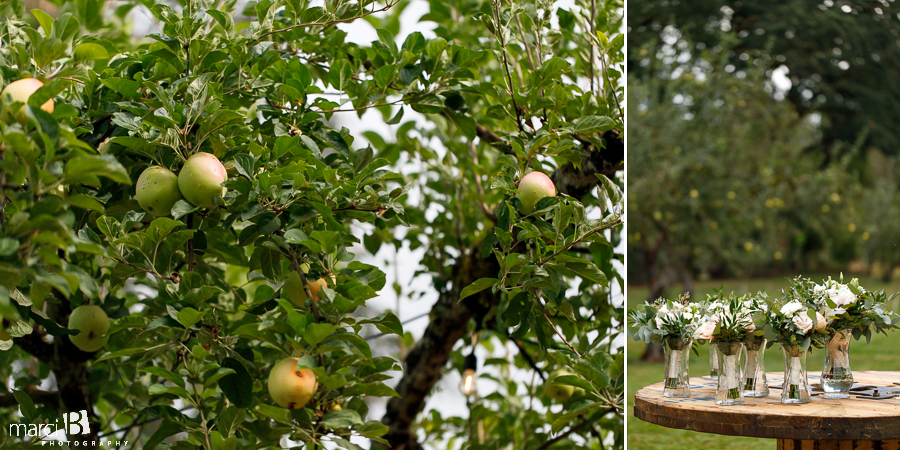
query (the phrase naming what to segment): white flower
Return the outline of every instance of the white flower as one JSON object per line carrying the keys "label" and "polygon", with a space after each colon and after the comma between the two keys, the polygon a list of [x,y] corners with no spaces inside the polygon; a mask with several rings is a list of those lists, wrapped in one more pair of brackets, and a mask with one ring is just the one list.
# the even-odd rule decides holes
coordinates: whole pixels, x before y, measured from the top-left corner
{"label": "white flower", "polygon": [[694,334],[694,339],[707,340],[711,339],[716,326],[715,322],[707,321],[697,328]]}
{"label": "white flower", "polygon": [[814,324],[807,314],[803,313],[793,317],[793,322],[795,326],[805,334],[814,328]]}
{"label": "white flower", "polygon": [[796,313],[804,309],[805,309],[804,305],[797,301],[792,301],[787,303],[781,307],[780,311],[782,315],[788,316],[792,316]]}
{"label": "white flower", "polygon": [[756,330],[755,322],[749,321],[745,327],[745,328],[748,332],[752,332]]}

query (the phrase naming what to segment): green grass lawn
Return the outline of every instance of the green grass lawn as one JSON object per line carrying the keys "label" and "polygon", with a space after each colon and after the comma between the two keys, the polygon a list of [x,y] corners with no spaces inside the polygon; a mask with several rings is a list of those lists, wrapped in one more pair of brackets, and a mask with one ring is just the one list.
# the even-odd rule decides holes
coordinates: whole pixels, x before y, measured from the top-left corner
{"label": "green grass lawn", "polygon": [[[640,359],[646,344],[629,339],[627,347],[627,380],[628,402],[627,439],[629,450],[645,450],[712,449],[727,448],[731,450],[773,450],[776,445],[774,440],[719,435],[672,429],[648,423],[634,417],[632,406],[635,392],[644,386],[662,381],[664,366],[660,364],[643,363]],[[860,341],[852,341],[850,348],[851,370],[900,370],[900,360],[897,356],[896,344],[891,344],[891,339],[900,337],[896,335],[889,337],[879,335],[872,338],[871,344],[866,344],[864,338]],[[701,282],[696,285],[694,297],[699,300],[721,286],[739,293],[766,290],[771,295],[788,285],[786,278],[772,278],[749,280],[720,280],[713,282]],[[690,376],[709,375],[708,346],[700,346],[699,356],[692,354],[690,360]],[[900,279],[887,284],[878,279],[860,276],[861,285],[871,290],[885,289],[888,293],[900,291]],[[766,355],[766,371],[784,371],[781,348],[776,344],[768,349]],[[628,286],[628,308],[637,308],[647,299],[648,289],[642,286]],[[808,357],[808,371],[820,372],[824,361],[823,350],[815,349]],[[673,290],[670,298],[677,296],[681,291]],[[822,276],[811,276],[816,281]],[[894,309],[900,306],[895,303]]]}

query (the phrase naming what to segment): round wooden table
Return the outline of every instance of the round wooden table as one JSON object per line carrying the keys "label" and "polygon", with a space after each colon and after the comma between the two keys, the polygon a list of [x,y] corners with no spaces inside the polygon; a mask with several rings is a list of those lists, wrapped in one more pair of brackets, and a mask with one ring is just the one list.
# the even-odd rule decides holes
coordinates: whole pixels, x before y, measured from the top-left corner
{"label": "round wooden table", "polygon": [[[690,378],[691,398],[663,398],[663,382],[642,388],[635,394],[634,415],[641,420],[671,428],[727,435],[778,439],[777,450],[900,450],[900,400],[896,398],[884,400],[864,399],[852,394],[849,399],[824,399],[819,392],[805,405],[785,405],[780,403],[781,390],[770,387],[782,383],[783,372],[766,373],[771,392],[767,398],[748,398],[743,406],[719,406],[714,403],[716,381],[708,377]],[[900,388],[900,372],[854,371],[854,383]],[[819,382],[819,371],[808,375],[811,385]]]}

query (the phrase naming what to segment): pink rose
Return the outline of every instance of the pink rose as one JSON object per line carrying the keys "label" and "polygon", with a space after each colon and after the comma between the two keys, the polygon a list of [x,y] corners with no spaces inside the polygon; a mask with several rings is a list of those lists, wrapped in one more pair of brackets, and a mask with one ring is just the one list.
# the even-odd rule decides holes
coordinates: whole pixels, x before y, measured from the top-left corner
{"label": "pink rose", "polygon": [[755,322],[754,324],[751,320],[745,327],[745,331],[746,329],[748,332],[752,332],[756,330]]}
{"label": "pink rose", "polygon": [[700,327],[698,327],[694,334],[694,339],[704,340],[708,340],[712,338],[712,335],[716,327],[716,322],[708,321],[703,323]]}
{"label": "pink rose", "polygon": [[824,330],[827,326],[827,321],[825,317],[820,313],[816,311],[816,316],[817,320],[815,328],[817,331],[822,330]]}
{"label": "pink rose", "polygon": [[793,317],[793,323],[805,334],[812,330],[814,325],[813,321],[809,318],[807,314],[801,314]]}

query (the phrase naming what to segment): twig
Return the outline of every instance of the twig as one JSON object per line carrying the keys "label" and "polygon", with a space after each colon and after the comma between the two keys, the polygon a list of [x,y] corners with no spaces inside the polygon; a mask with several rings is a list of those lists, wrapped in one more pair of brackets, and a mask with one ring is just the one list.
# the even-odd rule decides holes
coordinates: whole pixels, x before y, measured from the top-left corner
{"label": "twig", "polygon": [[571,434],[583,428],[602,417],[607,413],[612,412],[612,407],[590,418],[586,418],[579,424],[571,427],[567,430],[556,437],[535,448],[535,450],[543,450],[548,448],[557,442],[565,438]]}
{"label": "twig", "polygon": [[264,37],[275,34],[285,32],[304,27],[319,26],[323,26],[325,27],[339,23],[351,22],[358,19],[377,13],[389,10],[396,3],[388,3],[386,6],[378,10],[368,11],[359,15],[348,18],[340,19],[335,19],[330,21],[320,22],[313,22],[297,24],[283,28],[264,33],[249,41],[248,44],[258,42]]}
{"label": "twig", "polygon": [[197,409],[200,415],[203,427],[206,443],[209,450],[213,450],[210,440],[210,434],[205,417],[198,393],[196,385],[194,380],[194,376],[188,367],[186,362],[186,358],[182,358],[182,361],[185,368],[191,376],[190,378],[194,393],[194,397],[196,402]]}
{"label": "twig", "polygon": [[504,70],[508,89],[512,101],[516,116],[516,121],[520,132],[525,133],[523,125],[522,112],[517,104],[515,97],[515,90],[509,69],[509,65],[506,48],[506,43],[501,29],[501,22],[499,10],[500,5],[498,0],[491,1],[495,23],[496,31],[495,35],[500,43],[500,49],[503,61]]}
{"label": "twig", "polygon": [[[544,308],[542,308],[542,313],[548,323],[554,331],[567,346],[581,359],[582,356],[568,341],[555,325],[547,314]],[[542,307],[546,306],[539,292],[535,289],[535,295],[540,303]]]}

